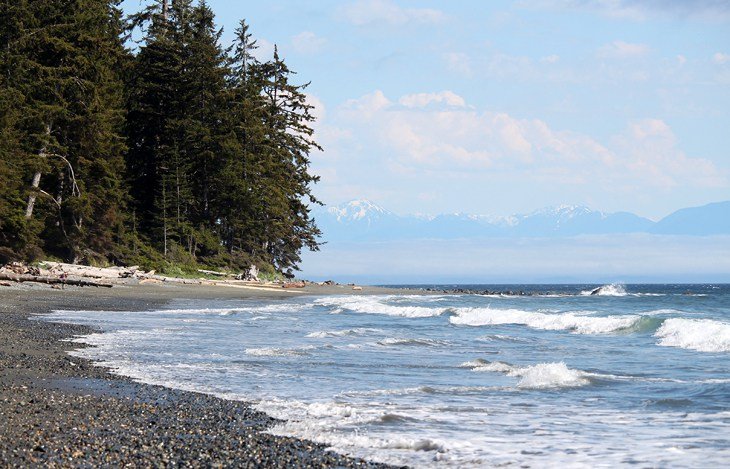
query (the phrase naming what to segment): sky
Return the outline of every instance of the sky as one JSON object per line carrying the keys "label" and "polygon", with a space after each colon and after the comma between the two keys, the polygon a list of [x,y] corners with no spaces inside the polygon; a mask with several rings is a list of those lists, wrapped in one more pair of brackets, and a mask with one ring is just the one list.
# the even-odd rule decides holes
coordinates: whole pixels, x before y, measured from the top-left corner
{"label": "sky", "polygon": [[[318,117],[315,136],[325,151],[311,154],[312,171],[322,177],[314,192],[328,206],[352,199],[368,199],[399,214],[465,213],[503,215],[526,213],[549,205],[584,205],[607,212],[630,211],[656,220],[680,208],[730,199],[730,0],[512,0],[410,1],[402,0],[306,1],[268,0],[264,2],[209,0],[227,45],[239,20],[245,17],[260,45],[259,58],[269,58],[275,43],[296,76],[295,81],[311,83],[306,91]],[[148,1],[125,0],[124,11],[133,12]]]}

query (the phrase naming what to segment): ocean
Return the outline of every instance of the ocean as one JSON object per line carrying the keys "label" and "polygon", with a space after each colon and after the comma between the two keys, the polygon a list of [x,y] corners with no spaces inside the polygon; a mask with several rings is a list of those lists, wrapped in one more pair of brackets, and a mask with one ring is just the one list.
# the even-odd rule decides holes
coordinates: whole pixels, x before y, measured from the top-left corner
{"label": "ocean", "polygon": [[269,432],[322,442],[339,452],[383,462],[421,467],[487,467],[509,465],[541,467],[611,467],[619,465],[690,467],[722,467],[730,462],[730,285],[605,285],[593,296],[591,285],[474,285],[464,289],[532,292],[530,296],[414,293],[383,296],[311,296],[261,300],[177,300],[160,310],[123,312],[57,311],[44,319],[100,327],[104,332],[72,339],[92,346],[71,352],[138,381],[247,401],[281,421]]}

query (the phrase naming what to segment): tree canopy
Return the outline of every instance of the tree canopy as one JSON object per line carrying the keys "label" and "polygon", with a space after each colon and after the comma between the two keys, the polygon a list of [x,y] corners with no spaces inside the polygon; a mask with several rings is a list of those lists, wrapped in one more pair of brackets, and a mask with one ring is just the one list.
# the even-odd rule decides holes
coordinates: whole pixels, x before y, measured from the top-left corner
{"label": "tree canopy", "polygon": [[[305,92],[306,84],[297,84],[291,71],[276,51],[268,62],[255,59],[256,43],[243,20],[230,47],[223,47],[213,11],[204,1],[162,0],[125,19],[115,0],[73,0],[53,3],[42,0],[0,0],[0,184],[0,259],[52,256],[79,263],[140,263],[159,266],[192,265],[243,268],[253,263],[289,273],[298,266],[302,248],[317,250],[319,232],[308,211],[317,202],[311,191],[318,178],[310,173],[309,153],[319,148],[312,131],[313,116]],[[142,38],[134,49],[126,47],[131,28],[141,30]]]}

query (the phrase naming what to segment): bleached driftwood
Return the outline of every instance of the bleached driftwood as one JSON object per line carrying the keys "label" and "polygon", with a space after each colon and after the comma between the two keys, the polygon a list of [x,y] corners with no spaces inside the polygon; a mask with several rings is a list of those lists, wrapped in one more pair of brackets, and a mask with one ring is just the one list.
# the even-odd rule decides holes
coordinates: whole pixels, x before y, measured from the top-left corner
{"label": "bleached driftwood", "polygon": [[4,272],[0,272],[0,280],[7,280],[17,282],[32,282],[50,284],[60,284],[80,286],[112,287],[112,284],[90,280],[86,280],[70,278],[66,278],[51,276],[24,274],[19,274]]}
{"label": "bleached driftwood", "polygon": [[84,277],[113,279],[120,278],[127,278],[135,276],[139,270],[139,266],[125,267],[106,267],[104,268],[48,261],[45,261],[39,264],[43,270],[48,275],[55,275],[64,274]]}
{"label": "bleached driftwood", "polygon": [[201,269],[198,269],[198,272],[209,275],[219,276],[223,277],[230,276],[235,276],[235,274],[231,274],[223,272],[214,271]]}
{"label": "bleached driftwood", "polygon": [[209,275],[212,275],[222,277],[231,277],[237,280],[252,281],[258,281],[258,275],[259,271],[256,265],[252,264],[248,270],[237,274],[215,271],[210,270],[198,269],[198,272]]}
{"label": "bleached driftwood", "polygon": [[145,280],[153,280],[166,283],[173,283],[195,285],[206,283],[208,282],[203,279],[192,279],[173,277],[164,276],[158,275],[152,275],[146,274],[141,277],[140,284]]}

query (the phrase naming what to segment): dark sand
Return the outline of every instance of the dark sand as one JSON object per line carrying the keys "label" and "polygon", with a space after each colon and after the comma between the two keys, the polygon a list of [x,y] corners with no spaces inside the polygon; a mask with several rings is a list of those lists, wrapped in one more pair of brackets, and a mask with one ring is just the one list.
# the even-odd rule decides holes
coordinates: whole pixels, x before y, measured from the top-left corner
{"label": "dark sand", "polygon": [[[223,287],[168,285],[118,286],[110,289],[89,287],[58,290],[42,285],[25,284],[11,287],[0,286],[0,467],[96,467],[100,466],[161,467],[386,467],[324,450],[325,446],[302,440],[270,435],[262,432],[275,421],[242,402],[228,401],[206,395],[135,383],[130,380],[109,374],[105,369],[93,366],[87,361],[67,355],[67,351],[80,346],[60,339],[92,332],[91,328],[29,320],[30,316],[61,309],[131,310],[162,306],[172,298],[209,298],[286,297],[298,294],[284,291],[264,291]],[[364,287],[364,291],[352,291],[351,287],[325,287],[307,286],[306,292],[312,294],[358,294],[389,293],[393,290]]]}

